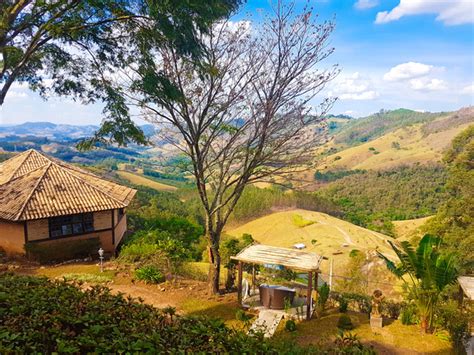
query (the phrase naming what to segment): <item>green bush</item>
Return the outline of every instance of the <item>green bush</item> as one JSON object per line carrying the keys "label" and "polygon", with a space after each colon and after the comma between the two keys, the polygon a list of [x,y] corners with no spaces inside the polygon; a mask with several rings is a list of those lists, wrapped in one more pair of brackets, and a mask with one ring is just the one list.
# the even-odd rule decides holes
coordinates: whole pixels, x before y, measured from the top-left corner
{"label": "green bush", "polygon": [[348,300],[342,297],[339,300],[339,312],[344,313],[346,313],[348,309]]}
{"label": "green bush", "polygon": [[236,320],[246,323],[252,318],[243,310],[242,309],[238,309],[236,312],[235,316]]}
{"label": "green bush", "polygon": [[156,267],[152,265],[147,265],[135,270],[135,277],[139,280],[143,281],[146,283],[151,283],[155,284],[163,282],[165,278],[161,271]]}
{"label": "green bush", "polygon": [[105,273],[96,274],[84,273],[68,273],[63,275],[63,279],[66,281],[89,282],[92,283],[106,283],[112,281],[113,277],[112,273],[107,272],[103,272]]}
{"label": "green bush", "polygon": [[316,348],[302,348],[288,341],[282,344],[270,342],[261,335],[249,336],[238,330],[227,328],[222,320],[173,315],[121,295],[112,294],[106,287],[98,286],[82,290],[75,286],[61,281],[53,281],[43,278],[3,274],[0,278],[0,353],[170,353],[224,353],[271,354],[286,353],[289,349],[294,354],[316,353]]}
{"label": "green bush", "polygon": [[342,314],[339,318],[337,323],[337,327],[342,330],[351,330],[355,327],[354,326],[350,317],[346,314]]}
{"label": "green bush", "polygon": [[436,316],[436,322],[438,326],[448,331],[454,348],[456,353],[464,353],[464,343],[468,340],[470,335],[469,324],[470,319],[468,315],[460,311],[456,302],[454,300],[443,305],[437,309]]}
{"label": "green bush", "polygon": [[25,248],[28,258],[43,263],[67,260],[90,257],[98,258],[97,252],[101,245],[99,238],[89,238],[91,239],[63,240],[63,242],[50,243],[48,244],[44,243],[30,242],[25,244]]}
{"label": "green bush", "polygon": [[290,319],[286,321],[285,326],[286,331],[292,332],[296,331],[296,324],[294,320]]}
{"label": "green bush", "polygon": [[407,304],[402,310],[400,316],[401,323],[404,325],[411,325],[416,324],[418,318],[417,317],[417,313],[416,306],[412,304]]}

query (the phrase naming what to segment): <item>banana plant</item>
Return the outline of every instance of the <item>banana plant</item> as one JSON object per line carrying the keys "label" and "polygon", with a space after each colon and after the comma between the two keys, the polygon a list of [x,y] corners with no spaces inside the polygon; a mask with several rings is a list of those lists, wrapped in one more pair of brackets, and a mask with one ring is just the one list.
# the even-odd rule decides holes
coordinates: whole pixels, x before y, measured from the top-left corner
{"label": "banana plant", "polygon": [[389,271],[390,271],[406,284],[410,297],[414,300],[419,313],[422,330],[426,333],[432,329],[434,317],[434,313],[440,297],[441,292],[449,285],[455,283],[457,278],[456,257],[453,253],[442,253],[440,249],[441,243],[441,238],[430,235],[425,235],[419,243],[416,249],[407,241],[402,241],[399,247],[389,240],[389,243],[399,259],[399,263],[396,263],[379,252],[378,255],[384,260]]}

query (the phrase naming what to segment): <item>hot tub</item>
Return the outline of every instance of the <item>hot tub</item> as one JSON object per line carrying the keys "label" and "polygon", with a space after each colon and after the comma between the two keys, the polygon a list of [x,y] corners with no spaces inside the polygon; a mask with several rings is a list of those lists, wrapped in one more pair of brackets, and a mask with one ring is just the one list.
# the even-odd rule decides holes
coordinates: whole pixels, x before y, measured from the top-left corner
{"label": "hot tub", "polygon": [[270,309],[285,309],[285,299],[292,303],[296,292],[294,289],[288,288],[283,286],[263,284],[259,286],[260,300],[263,306]]}

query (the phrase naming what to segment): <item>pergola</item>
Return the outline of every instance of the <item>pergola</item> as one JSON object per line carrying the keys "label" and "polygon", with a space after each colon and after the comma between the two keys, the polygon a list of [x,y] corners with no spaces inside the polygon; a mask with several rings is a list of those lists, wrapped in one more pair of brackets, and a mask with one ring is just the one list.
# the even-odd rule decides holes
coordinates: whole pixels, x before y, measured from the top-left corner
{"label": "pergola", "polygon": [[459,276],[458,278],[458,282],[460,286],[461,296],[461,301],[462,303],[462,298],[466,297],[469,301],[474,301],[474,276]]}
{"label": "pergola", "polygon": [[[240,305],[242,302],[242,279],[243,273],[242,264],[245,263],[255,265],[280,265],[295,271],[302,271],[308,273],[307,302],[307,320],[311,319],[311,296],[313,288],[313,274],[315,287],[317,287],[319,268],[323,257],[315,253],[305,252],[298,250],[271,246],[259,244],[253,244],[244,249],[231,259],[238,261],[238,300]],[[254,285],[255,283],[255,273],[253,271],[252,279]]]}

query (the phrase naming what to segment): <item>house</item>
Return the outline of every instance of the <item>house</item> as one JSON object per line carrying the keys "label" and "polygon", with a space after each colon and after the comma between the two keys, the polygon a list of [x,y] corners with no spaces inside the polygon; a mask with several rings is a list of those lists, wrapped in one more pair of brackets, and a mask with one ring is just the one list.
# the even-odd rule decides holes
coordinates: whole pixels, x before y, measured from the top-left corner
{"label": "house", "polygon": [[77,251],[81,244],[92,246],[94,241],[108,253],[113,253],[122,239],[127,229],[127,223],[125,210],[135,195],[135,190],[100,178],[89,172],[46,155],[35,150],[28,150],[0,164],[0,247],[8,254],[25,254],[25,249],[33,245],[35,250],[49,249],[58,254],[69,247],[70,251]]}

